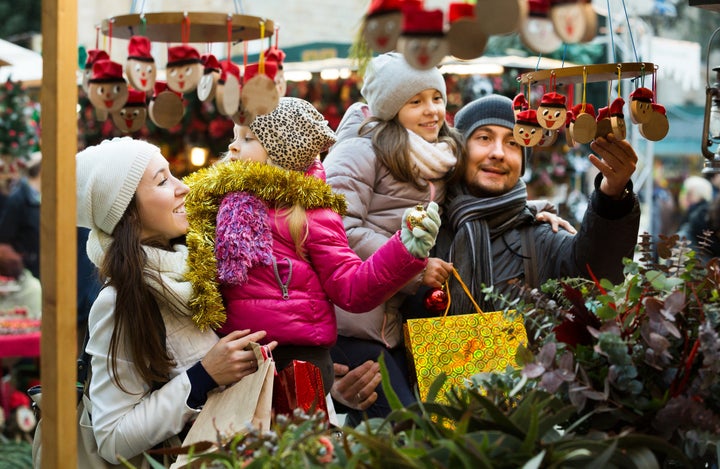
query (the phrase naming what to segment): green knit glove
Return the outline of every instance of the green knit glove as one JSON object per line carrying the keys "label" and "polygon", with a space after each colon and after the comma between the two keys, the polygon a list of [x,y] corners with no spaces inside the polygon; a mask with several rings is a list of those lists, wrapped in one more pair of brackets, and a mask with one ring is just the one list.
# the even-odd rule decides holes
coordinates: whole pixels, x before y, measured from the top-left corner
{"label": "green knit glove", "polygon": [[439,208],[436,202],[429,202],[427,209],[421,209],[421,207],[409,208],[404,212],[401,230],[401,240],[409,252],[418,258],[427,258],[432,247],[434,246],[441,222],[439,214]]}

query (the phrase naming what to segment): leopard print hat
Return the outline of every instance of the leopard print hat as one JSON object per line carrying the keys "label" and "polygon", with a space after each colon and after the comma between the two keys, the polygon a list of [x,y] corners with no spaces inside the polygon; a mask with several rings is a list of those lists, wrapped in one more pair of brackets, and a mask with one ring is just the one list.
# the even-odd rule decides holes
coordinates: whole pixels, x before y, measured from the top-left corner
{"label": "leopard print hat", "polygon": [[310,103],[302,99],[291,97],[283,97],[276,108],[268,114],[258,116],[250,123],[249,127],[266,150],[269,160],[276,165],[285,169],[305,172],[320,153],[326,150],[336,142],[336,136],[321,113]]}

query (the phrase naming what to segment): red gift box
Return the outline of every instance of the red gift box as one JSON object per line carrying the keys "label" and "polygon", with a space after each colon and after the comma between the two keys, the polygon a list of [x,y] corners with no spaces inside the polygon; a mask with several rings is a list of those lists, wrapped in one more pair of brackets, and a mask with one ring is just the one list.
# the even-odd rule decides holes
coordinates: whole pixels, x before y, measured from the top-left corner
{"label": "red gift box", "polygon": [[273,393],[273,408],[276,414],[292,414],[294,409],[300,408],[306,412],[324,410],[327,419],[328,411],[320,368],[309,362],[294,359],[291,364],[276,373],[274,382]]}

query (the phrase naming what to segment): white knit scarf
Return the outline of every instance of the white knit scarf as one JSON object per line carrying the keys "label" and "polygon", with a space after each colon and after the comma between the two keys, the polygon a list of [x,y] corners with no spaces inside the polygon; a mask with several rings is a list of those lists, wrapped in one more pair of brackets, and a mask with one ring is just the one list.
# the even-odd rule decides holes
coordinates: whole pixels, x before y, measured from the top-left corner
{"label": "white knit scarf", "polygon": [[420,177],[427,180],[435,180],[443,177],[454,167],[457,162],[457,158],[449,145],[445,142],[430,143],[412,131],[408,130],[411,163],[417,170]]}
{"label": "white knit scarf", "polygon": [[[171,251],[146,246],[142,246],[147,256],[147,263],[144,270],[155,275],[145,275],[146,282],[154,292],[159,303],[172,303],[173,309],[187,316],[193,315],[188,306],[192,291],[191,283],[184,277],[187,267],[187,247],[180,244],[173,246]],[[113,240],[112,237],[97,229],[92,229],[89,234],[87,244],[87,253],[89,258],[96,266],[100,266]],[[161,285],[153,279],[158,276],[161,280],[163,285]],[[172,291],[174,295],[167,295],[165,291]]]}

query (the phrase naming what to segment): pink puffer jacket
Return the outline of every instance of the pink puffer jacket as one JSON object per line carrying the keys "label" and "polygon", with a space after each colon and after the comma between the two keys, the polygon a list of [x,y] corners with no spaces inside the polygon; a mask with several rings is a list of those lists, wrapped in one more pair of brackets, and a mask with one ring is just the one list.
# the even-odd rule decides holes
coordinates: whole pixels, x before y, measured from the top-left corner
{"label": "pink puffer jacket", "polygon": [[415,258],[404,246],[397,232],[376,252],[363,262],[349,246],[341,215],[330,209],[321,208],[306,211],[309,230],[305,245],[307,261],[297,255],[283,215],[272,209],[268,210],[273,240],[273,265],[257,266],[248,271],[248,281],[240,286],[222,285],[221,290],[227,311],[227,320],[218,332],[224,334],[237,329],[267,330],[266,341],[278,340],[279,345],[332,346],[338,334],[333,304],[355,313],[366,312],[386,301],[425,267],[427,260]]}

